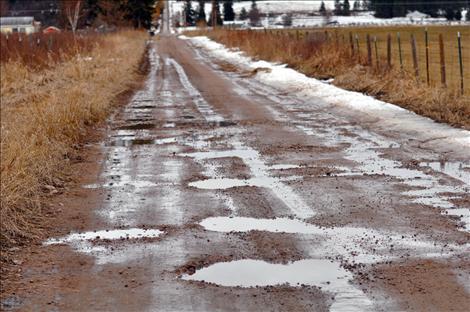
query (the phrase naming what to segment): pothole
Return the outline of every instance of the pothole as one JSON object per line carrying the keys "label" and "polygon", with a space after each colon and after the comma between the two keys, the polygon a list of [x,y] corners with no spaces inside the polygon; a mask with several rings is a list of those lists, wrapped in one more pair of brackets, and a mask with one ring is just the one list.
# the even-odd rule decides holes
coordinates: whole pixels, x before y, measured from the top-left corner
{"label": "pothole", "polygon": [[110,146],[126,147],[130,146],[139,145],[149,145],[154,143],[154,140],[152,139],[120,139],[109,142],[107,145]]}
{"label": "pothole", "polygon": [[147,123],[136,123],[138,124],[127,125],[119,127],[118,130],[144,130],[153,129],[155,128],[155,124]]}
{"label": "pothole", "polygon": [[363,292],[349,283],[352,278],[352,274],[344,269],[337,263],[326,260],[314,259],[302,260],[285,264],[275,264],[259,260],[246,259],[236,261],[216,263],[208,267],[197,270],[194,274],[190,275],[186,274],[181,277],[184,280],[205,282],[227,287],[241,287],[245,288],[271,286],[288,285],[292,287],[315,286],[324,291],[330,292],[334,294],[334,301],[329,311],[366,311],[372,307],[372,303]]}

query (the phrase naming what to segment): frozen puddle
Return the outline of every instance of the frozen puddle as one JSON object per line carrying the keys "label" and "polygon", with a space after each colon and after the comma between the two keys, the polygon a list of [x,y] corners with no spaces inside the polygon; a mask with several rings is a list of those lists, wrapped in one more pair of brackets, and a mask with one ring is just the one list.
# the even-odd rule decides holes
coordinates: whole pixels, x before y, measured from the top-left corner
{"label": "frozen puddle", "polygon": [[198,270],[192,275],[183,275],[182,279],[190,281],[200,281],[228,287],[241,287],[272,286],[288,284],[289,286],[296,287],[303,285],[315,286],[334,294],[334,301],[330,307],[330,311],[366,311],[372,309],[372,303],[363,292],[358,289],[351,284],[352,274],[340,267],[339,264],[325,260],[311,259],[298,261],[285,264],[274,264],[263,261],[246,259],[237,261],[217,263],[206,268]]}
{"label": "frozen puddle", "polygon": [[54,239],[49,239],[43,244],[47,245],[62,244],[68,244],[82,241],[105,240],[134,239],[151,238],[155,238],[161,235],[163,232],[159,230],[153,229],[146,229],[132,228],[134,229],[116,230],[106,230],[94,231],[79,233],[72,233],[62,238]]}

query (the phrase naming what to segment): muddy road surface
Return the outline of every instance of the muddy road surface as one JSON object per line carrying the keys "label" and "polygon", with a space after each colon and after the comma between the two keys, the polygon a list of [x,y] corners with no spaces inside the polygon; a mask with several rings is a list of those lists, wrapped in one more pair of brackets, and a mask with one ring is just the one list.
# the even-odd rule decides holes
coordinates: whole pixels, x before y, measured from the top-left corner
{"label": "muddy road surface", "polygon": [[122,109],[111,118],[104,140],[89,145],[85,162],[78,167],[82,175],[82,185],[58,198],[57,205],[63,212],[52,237],[34,251],[18,272],[23,284],[2,303],[4,309],[35,311],[464,311],[470,306],[469,210],[470,166],[468,151],[413,131],[397,132],[383,127],[370,116],[329,104],[321,98],[298,98],[295,93],[281,93],[274,88],[257,82],[248,74],[219,63],[204,52],[173,36],[163,36],[149,43],[150,68],[145,84]]}

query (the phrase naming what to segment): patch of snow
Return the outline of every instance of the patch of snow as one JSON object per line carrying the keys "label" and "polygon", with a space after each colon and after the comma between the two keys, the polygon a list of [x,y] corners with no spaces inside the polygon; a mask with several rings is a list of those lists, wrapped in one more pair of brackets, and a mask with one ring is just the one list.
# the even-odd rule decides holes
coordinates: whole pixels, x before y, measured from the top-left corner
{"label": "patch of snow", "polygon": [[421,116],[395,105],[378,100],[372,97],[358,92],[348,91],[322,82],[289,68],[282,64],[276,64],[264,61],[254,61],[242,52],[228,49],[223,45],[202,36],[189,38],[185,36],[180,36],[181,39],[188,40],[197,47],[205,50],[213,57],[235,65],[245,70],[253,71],[257,68],[268,68],[270,71],[260,71],[254,76],[258,81],[277,88],[281,91],[295,94],[300,98],[320,98],[329,104],[347,107],[360,111],[381,119],[383,123],[393,127],[397,130],[417,131],[431,138],[443,137],[443,142],[456,143],[462,146],[470,147],[470,131],[453,128],[447,125],[436,123],[429,119]]}

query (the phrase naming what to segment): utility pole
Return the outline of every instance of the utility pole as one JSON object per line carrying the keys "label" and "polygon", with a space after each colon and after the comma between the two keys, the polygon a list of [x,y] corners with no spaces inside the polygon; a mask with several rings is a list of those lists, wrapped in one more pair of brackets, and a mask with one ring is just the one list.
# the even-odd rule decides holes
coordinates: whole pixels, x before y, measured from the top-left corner
{"label": "utility pole", "polygon": [[269,3],[266,3],[267,13],[266,24],[265,28],[269,28],[269,17],[270,13],[269,8]]}

